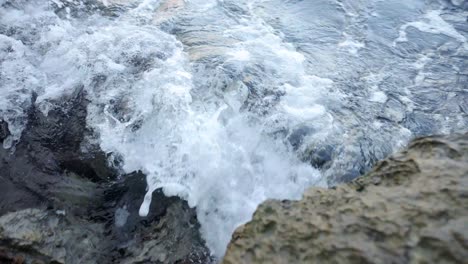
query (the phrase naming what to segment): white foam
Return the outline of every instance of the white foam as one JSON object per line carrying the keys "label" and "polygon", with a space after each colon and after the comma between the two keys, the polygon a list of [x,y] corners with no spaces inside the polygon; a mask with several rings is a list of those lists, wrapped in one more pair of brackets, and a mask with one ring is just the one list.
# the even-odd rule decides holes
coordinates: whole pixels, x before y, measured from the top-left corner
{"label": "white foam", "polygon": [[250,54],[247,50],[241,49],[240,50],[236,50],[228,53],[228,55],[232,56],[233,61],[234,60],[241,61],[246,61],[250,60]]}
{"label": "white foam", "polygon": [[[213,253],[218,256],[222,255],[233,231],[240,224],[248,221],[259,203],[268,198],[291,199],[299,198],[306,187],[313,185],[324,185],[319,172],[298,159],[287,144],[268,135],[270,129],[277,129],[286,124],[270,122],[278,117],[286,122],[300,123],[305,121],[319,124],[322,117],[328,118],[325,107],[317,102],[322,92],[334,85],[331,80],[306,75],[303,64],[305,57],[276,35],[273,30],[260,21],[246,19],[241,25],[219,33],[219,37],[237,37],[239,42],[226,50],[224,65],[241,70],[257,65],[263,66],[267,75],[257,87],[271,93],[287,91],[287,95],[271,116],[260,119],[255,115],[241,110],[249,95],[249,90],[242,80],[232,81],[221,96],[214,92],[213,97],[217,97],[218,103],[209,107],[193,107],[206,102],[192,99],[194,72],[182,45],[175,37],[150,24],[160,1],[147,0],[117,19],[110,20],[95,15],[87,21],[62,20],[46,8],[12,11],[1,17],[3,24],[36,24],[41,31],[34,45],[26,46],[17,40],[0,35],[0,48],[14,47],[14,52],[3,53],[2,73],[14,78],[2,83],[2,91],[15,96],[14,100],[6,96],[0,97],[2,110],[17,111],[6,117],[16,140],[25,124],[23,103],[30,103],[30,92],[36,90],[39,108],[46,114],[51,107],[50,100],[72,92],[81,85],[85,88],[89,99],[87,123],[99,136],[99,143],[104,152],[123,158],[122,168],[125,173],[141,169],[147,176],[148,189],[138,214],[143,216],[149,213],[153,190],[161,187],[166,195],[177,195],[186,199],[190,206],[196,207],[203,235]],[[191,0],[188,5],[200,5],[203,10],[213,8],[218,2]],[[116,225],[123,226],[128,213],[122,209],[116,212]],[[45,18],[48,24],[37,23]],[[270,99],[262,97],[266,105]],[[29,93],[20,94],[21,88]],[[107,1],[108,6],[115,1]]]}
{"label": "white foam", "polygon": [[345,40],[339,43],[338,46],[347,49],[349,53],[354,54],[354,55],[358,53],[359,50],[365,47],[365,43],[360,42],[356,41],[350,36],[344,32]]}
{"label": "white foam", "polygon": [[416,21],[404,24],[400,29],[399,33],[399,37],[395,40],[394,44],[400,42],[404,42],[408,41],[406,32],[407,28],[412,27],[416,28],[421,31],[434,34],[442,34],[456,39],[461,42],[466,42],[466,38],[461,34],[450,24],[445,21],[441,16],[441,10],[431,10],[423,16],[424,21]]}
{"label": "white foam", "polygon": [[422,84],[426,77],[426,73],[424,72],[424,68],[432,59],[427,56],[423,55],[413,64],[414,70],[415,68],[418,72],[414,80],[415,84],[418,85]]}
{"label": "white foam", "polygon": [[[88,122],[100,135],[102,148],[107,152],[117,153],[123,157],[123,169],[128,172],[141,169],[147,176],[148,190],[139,212],[141,216],[148,215],[154,189],[162,188],[166,195],[177,195],[187,200],[190,206],[196,206],[203,234],[212,252],[218,256],[222,255],[233,231],[240,224],[248,220],[258,204],[268,198],[299,198],[306,187],[315,184],[323,184],[319,172],[298,160],[283,142],[269,138],[264,132],[264,124],[252,121],[250,114],[239,112],[248,92],[242,83],[232,84],[221,99],[224,104],[214,108],[192,108],[192,75],[187,56],[176,39],[150,26],[123,25],[121,20],[119,25],[99,30],[90,35],[85,35],[74,41],[74,46],[87,48],[87,60],[94,60],[92,68],[87,69],[85,79],[91,80],[95,74],[107,75],[106,87],[92,90],[93,103],[89,108]],[[255,56],[265,58],[265,52],[271,61],[260,61],[269,68],[284,69],[283,78],[302,81],[303,70],[302,65],[304,58],[289,45],[283,46],[282,41],[268,31],[255,41],[248,40],[226,53],[228,62],[243,68]],[[128,84],[119,76],[128,74],[128,67],[118,63],[122,50],[145,58],[162,52],[167,59],[154,62],[152,68]],[[313,107],[306,106],[304,102],[290,105],[312,120],[312,115],[321,116],[326,110],[318,104]],[[120,113],[113,113],[110,99],[126,101],[123,111],[129,115],[123,122],[119,117]],[[289,98],[291,102],[301,100],[301,96],[307,92],[307,87],[297,86],[297,95],[291,94]],[[310,78],[321,85],[330,81]],[[131,129],[139,122],[139,130]],[[97,47],[90,43],[101,43]],[[102,109],[103,104],[109,106]]]}
{"label": "white foam", "polygon": [[118,227],[123,227],[127,222],[127,220],[130,215],[130,214],[127,209],[125,205],[123,208],[118,208],[115,213],[115,225]]}
{"label": "white foam", "polygon": [[371,102],[384,103],[386,102],[388,98],[384,92],[380,91],[374,91],[371,95],[370,99],[369,99]]}
{"label": "white foam", "polygon": [[0,51],[8,51],[0,54],[1,67],[0,68],[1,90],[0,103],[0,114],[9,124],[9,128],[11,135],[4,143],[4,147],[8,148],[12,146],[13,142],[19,139],[22,131],[25,126],[27,121],[25,109],[31,104],[32,92],[40,92],[45,82],[45,76],[37,69],[33,63],[34,59],[32,52],[20,41],[4,35],[0,35]]}
{"label": "white foam", "polygon": [[327,120],[327,112],[323,105],[319,103],[319,99],[330,90],[333,85],[333,81],[332,80],[315,76],[304,76],[304,86],[295,87],[291,85],[285,85],[285,90],[286,94],[282,100],[281,104],[285,112],[299,122],[312,121],[323,121]]}

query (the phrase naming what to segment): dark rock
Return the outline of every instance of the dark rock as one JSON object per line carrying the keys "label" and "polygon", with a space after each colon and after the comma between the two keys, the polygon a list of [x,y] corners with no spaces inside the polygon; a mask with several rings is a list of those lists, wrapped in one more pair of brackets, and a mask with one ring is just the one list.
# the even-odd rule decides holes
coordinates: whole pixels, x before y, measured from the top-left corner
{"label": "dark rock", "polygon": [[29,111],[29,122],[22,134],[21,140],[11,149],[0,149],[0,193],[0,215],[25,208],[32,208],[48,206],[63,207],[67,205],[74,207],[76,201],[94,206],[94,197],[98,191],[93,183],[108,181],[116,175],[116,171],[108,166],[103,153],[98,150],[83,153],[80,147],[86,133],[86,110],[87,102],[83,89],[77,89],[75,93],[54,103],[56,107],[48,112],[47,116],[34,106]]}
{"label": "dark rock", "polygon": [[312,188],[308,190],[300,201],[268,201],[259,206],[251,222],[239,227],[233,235],[222,263],[397,263],[464,263],[468,257],[467,243],[468,239],[468,155],[468,134],[451,136],[422,138],[412,142],[406,150],[378,163],[372,171],[350,183],[337,186],[331,189]]}
{"label": "dark rock", "polygon": [[[211,257],[200,235],[195,210],[188,207],[187,203],[179,198],[173,197],[166,197],[159,191],[153,195],[152,209],[151,214],[144,218],[138,217],[138,208],[143,200],[145,184],[144,174],[139,173],[126,176],[124,180],[109,187],[102,196],[102,200],[96,199],[96,203],[101,204],[98,208],[89,211],[90,217],[85,212],[79,215],[66,210],[44,209],[26,209],[6,214],[0,217],[0,258],[10,262],[18,258],[24,260],[24,263],[202,263],[211,263]],[[143,191],[138,194],[133,191]],[[79,202],[74,207],[80,207]]]}
{"label": "dark rock", "polygon": [[118,171],[108,164],[106,155],[96,146],[88,144],[85,139],[93,134],[86,127],[87,101],[85,92],[79,86],[73,94],[51,103],[54,107],[45,115],[34,106],[29,110],[29,122],[20,139],[12,149],[0,149],[0,263],[195,263],[206,263],[210,261],[210,255],[200,234],[195,209],[189,207],[186,202],[176,197],[165,197],[160,190],[154,194],[150,214],[144,218],[139,217],[138,212],[146,191],[145,176],[141,173],[135,173],[116,178]]}
{"label": "dark rock", "polygon": [[305,161],[310,162],[311,165],[316,168],[321,169],[328,169],[331,165],[333,157],[333,153],[335,150],[334,146],[328,145],[319,145],[321,146],[314,147],[310,147],[303,153],[302,158]]}
{"label": "dark rock", "polygon": [[294,150],[296,150],[300,147],[303,142],[305,137],[308,135],[312,134],[314,132],[313,128],[306,126],[300,126],[292,131],[288,137],[287,139]]}
{"label": "dark rock", "polygon": [[[140,217],[138,212],[146,190],[145,174],[138,172],[123,177],[122,181],[115,183],[105,191],[103,206],[92,215],[95,220],[104,222],[111,242],[106,250],[110,256],[104,256],[111,259],[117,263],[177,263],[187,261],[184,263],[210,263],[210,255],[199,232],[199,224],[196,217],[195,209],[189,207],[187,202],[177,197],[165,197],[161,190],[154,191],[148,217]],[[104,264],[106,259],[101,259]]]}
{"label": "dark rock", "polygon": [[8,123],[1,119],[0,120],[0,143],[4,143],[2,142],[10,135],[9,126],[8,128]]}
{"label": "dark rock", "polygon": [[12,259],[22,259],[24,263],[96,263],[96,257],[107,253],[102,250],[102,243],[104,240],[103,226],[98,224],[91,224],[65,214],[60,211],[55,212],[36,209],[27,209],[11,213],[0,217],[0,252]]}
{"label": "dark rock", "polygon": [[54,166],[58,166],[63,170],[73,171],[82,177],[90,179],[95,182],[99,182],[108,181],[116,177],[117,172],[108,166],[106,155],[100,150],[98,146],[87,146],[88,152],[84,154],[81,149],[81,145],[87,135],[93,133],[86,128],[87,104],[86,94],[82,87],[77,87],[72,95],[52,103],[55,107],[50,110],[46,116],[38,109],[33,106],[29,112],[29,122],[27,127],[22,136],[20,143],[16,146],[17,152],[22,149],[26,149],[34,154],[33,162],[37,164],[49,164],[54,163]]}

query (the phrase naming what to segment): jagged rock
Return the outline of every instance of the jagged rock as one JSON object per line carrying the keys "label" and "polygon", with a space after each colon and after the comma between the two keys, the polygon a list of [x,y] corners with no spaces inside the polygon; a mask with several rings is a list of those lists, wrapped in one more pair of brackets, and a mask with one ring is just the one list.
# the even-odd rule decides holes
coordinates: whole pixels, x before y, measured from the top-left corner
{"label": "jagged rock", "polygon": [[100,263],[210,263],[210,254],[199,232],[200,225],[197,220],[195,209],[188,206],[187,202],[177,197],[167,197],[158,189],[153,195],[149,213],[147,217],[140,217],[138,212],[146,190],[146,178],[142,173],[136,173],[124,176],[122,181],[114,184],[105,191],[105,202],[101,208],[96,211],[93,217],[106,223],[108,235],[110,242],[106,250],[109,254],[101,259]]}
{"label": "jagged rock", "polygon": [[0,263],[36,263],[65,263],[69,264],[88,263],[205,263],[210,262],[210,254],[199,232],[199,226],[194,208],[190,208],[186,202],[176,197],[166,197],[159,189],[153,196],[150,214],[142,219],[137,213],[146,192],[146,181],[143,173],[133,173],[116,179],[117,172],[107,161],[106,155],[96,146],[87,144],[86,137],[93,134],[86,127],[87,103],[86,94],[79,86],[74,93],[55,102],[51,102],[52,107],[46,116],[35,105],[29,110],[28,124],[22,135],[21,140],[11,149],[0,148]]}
{"label": "jagged rock", "polygon": [[103,225],[87,223],[68,216],[62,211],[53,212],[36,209],[26,209],[21,211],[10,213],[0,217],[0,252],[12,259],[21,259],[23,263],[96,263],[96,257],[106,253],[102,250],[102,243],[104,235],[103,229]]}
{"label": "jagged rock", "polygon": [[300,201],[268,201],[259,206],[251,222],[237,229],[233,236],[223,261],[224,264],[239,263],[465,263],[468,257],[468,134],[442,137],[428,137],[413,141],[407,150],[378,163],[370,173],[352,182],[330,189],[310,188]]}
{"label": "jagged rock", "polygon": [[94,206],[94,197],[98,196],[97,183],[107,182],[116,177],[116,171],[109,166],[104,154],[98,149],[93,149],[85,153],[81,150],[81,143],[88,132],[86,128],[87,102],[84,91],[79,88],[72,95],[62,98],[57,102],[53,102],[56,107],[52,109],[45,115],[33,105],[28,114],[29,123],[22,134],[21,139],[12,149],[0,148],[0,198],[0,215],[10,212],[27,208],[33,208],[41,206],[49,206],[61,208],[66,207],[77,208],[75,202]]}
{"label": "jagged rock", "polygon": [[91,217],[85,214],[79,215],[63,210],[41,209],[25,209],[0,216],[0,263],[68,263],[72,264],[87,263],[91,264],[96,263],[207,263],[211,261],[209,251],[205,246],[199,232],[199,226],[194,209],[188,207],[186,202],[176,197],[165,197],[160,190],[154,196],[151,214],[144,218],[138,217],[138,209],[143,199],[144,191],[138,195],[134,190],[145,186],[144,174],[129,175],[123,182],[112,185],[103,197],[104,201],[96,200],[103,205],[90,213]]}
{"label": "jagged rock", "polygon": [[198,232],[199,226],[195,216],[195,212],[189,209],[185,202],[178,202],[170,204],[167,209],[165,217],[147,227],[141,225],[137,227],[136,233],[136,238],[123,249],[122,247],[120,252],[124,255],[120,258],[119,263],[125,264],[140,263],[198,263],[203,264],[211,262],[209,251],[204,247],[204,243]]}

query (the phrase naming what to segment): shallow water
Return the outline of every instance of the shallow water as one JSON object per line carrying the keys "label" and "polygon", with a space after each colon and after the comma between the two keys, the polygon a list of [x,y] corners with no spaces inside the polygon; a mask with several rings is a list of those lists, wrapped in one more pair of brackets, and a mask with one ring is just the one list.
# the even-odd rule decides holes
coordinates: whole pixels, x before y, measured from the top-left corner
{"label": "shallow water", "polygon": [[387,1],[323,0],[188,0],[26,1],[0,1],[0,116],[8,122],[12,135],[3,143],[6,148],[14,146],[27,122],[27,109],[34,101],[44,113],[55,107],[50,101],[83,87],[89,100],[87,124],[97,136],[87,140],[98,142],[103,150],[109,153],[123,173],[141,170],[146,174],[149,188],[140,210],[141,215],[147,214],[152,191],[161,187],[167,195],[180,195],[197,209],[203,235],[214,255],[221,257],[234,229],[249,220],[257,205],[268,198],[297,199],[308,186],[325,186],[352,179],[365,172],[378,160],[401,148],[414,136],[461,131],[468,129],[468,37],[467,6],[462,1],[396,0]]}

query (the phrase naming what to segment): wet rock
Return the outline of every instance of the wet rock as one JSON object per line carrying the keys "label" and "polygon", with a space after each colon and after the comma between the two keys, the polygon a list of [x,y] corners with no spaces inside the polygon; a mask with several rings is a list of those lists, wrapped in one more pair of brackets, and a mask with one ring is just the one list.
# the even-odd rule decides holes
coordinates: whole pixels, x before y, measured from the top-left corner
{"label": "wet rock", "polygon": [[226,254],[222,263],[462,263],[468,258],[467,244],[468,238],[466,231],[468,226],[468,134],[450,136],[421,138],[412,142],[406,150],[378,163],[372,171],[350,183],[341,185],[331,189],[310,188],[301,201],[268,201],[259,206],[252,221],[241,227],[234,233]]}
{"label": "wet rock", "polygon": [[308,135],[312,134],[314,131],[314,129],[310,127],[306,126],[301,126],[299,127],[294,129],[290,134],[287,139],[294,150],[296,150],[300,147],[304,140],[304,138]]}
{"label": "wet rock", "polygon": [[311,165],[316,168],[321,169],[328,169],[331,165],[333,157],[333,153],[335,149],[334,146],[330,145],[320,145],[318,146],[312,146],[306,149],[306,150],[302,155],[302,160],[310,162]]}
{"label": "wet rock", "polygon": [[0,215],[10,212],[27,208],[46,207],[75,207],[77,201],[82,204],[87,204],[92,207],[98,191],[95,183],[108,181],[116,175],[116,171],[109,167],[103,153],[96,148],[85,153],[81,150],[81,145],[87,132],[86,125],[86,109],[87,103],[84,92],[78,88],[75,93],[56,102],[51,102],[55,107],[48,112],[47,116],[34,106],[29,111],[29,122],[22,134],[21,140],[11,149],[0,148],[0,179],[1,183]]}
{"label": "wet rock", "polygon": [[90,224],[68,216],[64,213],[60,211],[55,212],[36,209],[26,209],[19,211],[10,213],[0,217],[0,252],[4,252],[5,255],[11,259],[21,259],[23,263],[96,263],[96,257],[106,253],[102,250],[102,242],[104,237],[103,226],[98,224]]}
{"label": "wet rock", "polygon": [[86,121],[88,100],[86,98],[86,94],[82,87],[77,87],[72,95],[63,98],[57,101],[51,102],[53,106],[46,115],[39,109],[35,107],[30,108],[28,125],[21,138],[20,142],[17,146],[17,152],[26,149],[35,156],[32,160],[36,164],[49,164],[60,167],[63,170],[73,171],[82,177],[90,179],[95,182],[101,182],[110,180],[116,177],[117,172],[107,165],[107,156],[100,150],[98,146],[90,145],[86,146],[87,150],[85,153],[82,149],[82,143],[87,135],[93,134],[86,128]]}
{"label": "wet rock", "polygon": [[8,127],[8,123],[3,120],[0,119],[0,143],[4,143],[3,142],[10,134],[9,128]]}
{"label": "wet rock", "polygon": [[108,188],[102,200],[95,200],[101,207],[80,215],[66,210],[44,209],[26,209],[6,214],[0,217],[0,257],[11,263],[16,259],[21,259],[25,263],[207,263],[211,261],[209,251],[205,246],[199,232],[199,227],[194,209],[188,207],[187,203],[179,198],[173,197],[165,197],[160,191],[155,194],[153,198],[151,214],[144,218],[138,217],[138,209],[143,199],[144,192],[134,193],[135,189],[144,188],[145,184],[144,175],[139,173],[130,175],[123,181]]}
{"label": "wet rock", "polygon": [[177,197],[165,197],[160,190],[154,194],[150,214],[142,219],[138,214],[138,210],[143,200],[146,190],[145,174],[135,173],[116,178],[118,172],[108,163],[107,156],[98,147],[87,142],[86,138],[94,136],[86,127],[87,104],[86,93],[78,86],[75,92],[56,101],[50,102],[51,107],[46,116],[35,105],[29,110],[28,125],[23,132],[21,139],[12,149],[0,149],[0,263],[131,263],[148,261],[152,263],[207,263],[210,259],[210,254],[199,232],[199,226],[194,208],[190,208],[186,202]]}
{"label": "wet rock", "polygon": [[124,176],[122,181],[116,183],[106,190],[103,206],[92,215],[95,220],[104,222],[111,241],[106,250],[110,254],[101,260],[104,264],[108,258],[117,263],[208,263],[210,259],[210,254],[199,232],[199,224],[196,217],[195,209],[188,206],[187,202],[177,197],[165,197],[161,190],[155,191],[148,216],[140,217],[138,212],[146,190],[146,182],[145,175],[139,172]]}
{"label": "wet rock", "polygon": [[[166,208],[164,217],[160,218],[159,221],[151,221],[151,223],[137,225],[132,233],[135,237],[131,240],[121,244],[117,249],[121,256],[116,258],[121,263],[210,263],[211,261],[209,252],[204,245],[199,233],[199,225],[196,219],[195,211],[190,209],[185,201],[177,199]],[[115,225],[117,229],[120,227]]]}

